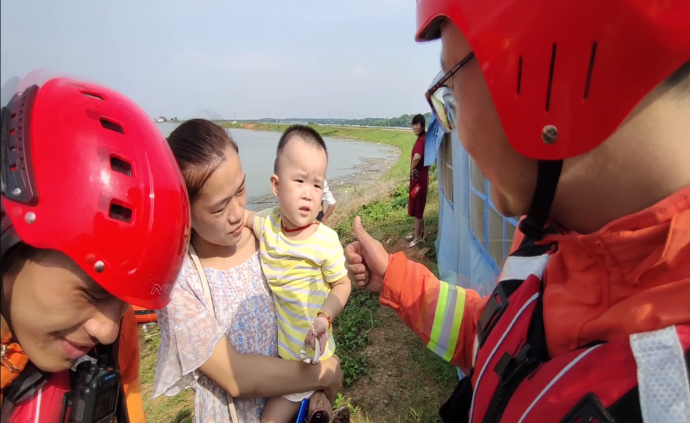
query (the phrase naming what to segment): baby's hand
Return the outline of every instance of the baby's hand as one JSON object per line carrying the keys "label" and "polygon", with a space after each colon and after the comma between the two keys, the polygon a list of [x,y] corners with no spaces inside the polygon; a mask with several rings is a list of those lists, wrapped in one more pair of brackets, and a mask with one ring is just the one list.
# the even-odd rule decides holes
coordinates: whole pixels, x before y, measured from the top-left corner
{"label": "baby's hand", "polygon": [[320,350],[320,354],[324,351],[326,343],[328,339],[328,334],[329,324],[327,319],[323,316],[319,316],[313,323],[313,330],[310,329],[307,335],[307,343],[312,347],[310,348],[315,349],[315,344],[314,340],[318,337]]}

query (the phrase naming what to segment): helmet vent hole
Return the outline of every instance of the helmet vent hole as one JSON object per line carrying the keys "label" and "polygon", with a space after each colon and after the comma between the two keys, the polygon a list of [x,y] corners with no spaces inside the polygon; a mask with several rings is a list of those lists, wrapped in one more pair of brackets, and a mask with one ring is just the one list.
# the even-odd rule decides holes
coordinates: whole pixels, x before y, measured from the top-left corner
{"label": "helmet vent hole", "polygon": [[121,125],[104,118],[100,118],[100,123],[103,128],[117,132],[124,135],[124,131]]}
{"label": "helmet vent hole", "polygon": [[113,171],[121,173],[130,177],[132,177],[132,168],[131,164],[119,158],[115,157],[111,157],[110,160],[111,168]]}
{"label": "helmet vent hole", "polygon": [[549,77],[546,96],[546,105],[545,107],[546,111],[549,111],[552,86],[555,63],[556,58],[557,46],[554,42],[552,49],[552,54],[549,73]]}
{"label": "helmet vent hole", "polygon": [[520,95],[521,87],[522,68],[523,64],[523,57],[521,56],[520,55],[519,60],[518,76],[517,81],[517,95]]}
{"label": "helmet vent hole", "polygon": [[81,94],[85,96],[95,98],[101,100],[105,100],[105,98],[100,94],[95,92],[84,90],[80,90]]}
{"label": "helmet vent hole", "polygon": [[595,61],[597,46],[596,40],[592,45],[590,60],[587,75],[586,84],[585,82],[584,100],[588,99],[591,80],[593,72],[593,69]]}
{"label": "helmet vent hole", "polygon": [[109,210],[109,218],[127,223],[131,223],[132,213],[132,209],[126,207],[115,203],[111,203]]}

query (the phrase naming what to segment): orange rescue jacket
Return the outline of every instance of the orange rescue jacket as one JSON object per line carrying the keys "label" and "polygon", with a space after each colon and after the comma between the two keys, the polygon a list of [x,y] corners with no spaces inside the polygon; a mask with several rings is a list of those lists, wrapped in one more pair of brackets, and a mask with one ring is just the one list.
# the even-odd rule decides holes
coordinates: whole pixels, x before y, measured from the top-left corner
{"label": "orange rescue jacket", "polygon": [[[673,325],[690,323],[690,185],[649,208],[614,221],[593,234],[564,233],[546,237],[543,242],[558,242],[558,250],[549,261],[544,277],[543,311],[548,352],[553,358],[594,341],[612,341],[625,338],[632,334],[656,330]],[[403,252],[391,256],[381,295],[381,304],[392,308],[407,326],[417,334],[429,348],[467,373],[472,365],[472,350],[478,321],[487,300],[475,292],[440,281],[424,265],[407,260]],[[513,251],[524,237],[516,232]],[[442,331],[449,324],[453,330]]]}

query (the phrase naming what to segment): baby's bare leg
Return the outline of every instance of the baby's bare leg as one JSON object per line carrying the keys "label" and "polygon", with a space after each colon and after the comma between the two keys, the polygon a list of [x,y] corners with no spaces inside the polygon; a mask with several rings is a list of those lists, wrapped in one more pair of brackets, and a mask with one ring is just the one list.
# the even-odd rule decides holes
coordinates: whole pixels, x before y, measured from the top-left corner
{"label": "baby's bare leg", "polygon": [[275,397],[268,399],[262,413],[260,421],[262,423],[291,423],[297,416],[301,403],[290,401],[282,397]]}

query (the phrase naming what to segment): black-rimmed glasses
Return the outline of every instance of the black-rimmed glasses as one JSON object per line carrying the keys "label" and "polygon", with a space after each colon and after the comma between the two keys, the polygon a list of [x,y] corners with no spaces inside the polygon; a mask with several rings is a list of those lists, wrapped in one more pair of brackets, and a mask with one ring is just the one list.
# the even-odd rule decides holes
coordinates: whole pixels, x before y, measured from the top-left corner
{"label": "black-rimmed glasses", "polygon": [[431,87],[426,91],[426,98],[431,107],[434,114],[443,127],[444,131],[449,132],[455,129],[457,104],[452,95],[451,88],[445,84],[469,62],[475,57],[474,52],[470,52],[457,64],[448,72],[444,74],[442,69],[434,80]]}

